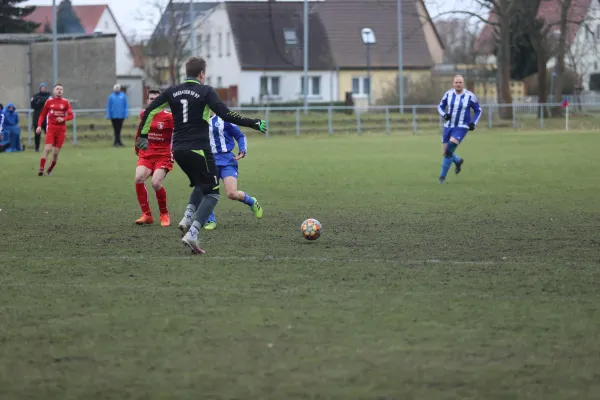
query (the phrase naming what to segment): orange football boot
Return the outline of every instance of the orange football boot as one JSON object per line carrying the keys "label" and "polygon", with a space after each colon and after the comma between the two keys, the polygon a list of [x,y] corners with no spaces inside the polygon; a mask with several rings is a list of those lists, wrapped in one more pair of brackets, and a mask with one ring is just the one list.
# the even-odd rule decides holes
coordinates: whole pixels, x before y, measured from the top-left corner
{"label": "orange football boot", "polygon": [[154,220],[151,214],[148,214],[144,213],[137,221],[136,219],[136,224],[140,225],[147,224],[151,224],[155,221]]}
{"label": "orange football boot", "polygon": [[166,213],[161,213],[160,216],[160,220],[161,226],[166,227],[170,226],[171,224],[170,220],[170,216],[168,212]]}

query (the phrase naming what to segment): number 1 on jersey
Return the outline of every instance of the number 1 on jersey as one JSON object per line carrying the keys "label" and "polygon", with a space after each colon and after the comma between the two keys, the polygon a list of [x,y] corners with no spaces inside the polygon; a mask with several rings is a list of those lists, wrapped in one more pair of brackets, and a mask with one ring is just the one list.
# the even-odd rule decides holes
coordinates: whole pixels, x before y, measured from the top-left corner
{"label": "number 1 on jersey", "polygon": [[188,100],[186,99],[181,99],[180,101],[183,107],[183,123],[187,123],[188,119]]}

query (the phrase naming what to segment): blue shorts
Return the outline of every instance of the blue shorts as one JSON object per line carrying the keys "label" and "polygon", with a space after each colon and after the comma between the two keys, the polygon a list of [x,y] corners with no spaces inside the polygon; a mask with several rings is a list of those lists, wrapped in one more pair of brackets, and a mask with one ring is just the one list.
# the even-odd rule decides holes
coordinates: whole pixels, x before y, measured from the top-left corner
{"label": "blue shorts", "polygon": [[229,165],[222,166],[218,166],[218,174],[219,178],[223,180],[227,177],[233,177],[237,179],[238,177],[238,165],[236,164],[227,164]]}
{"label": "blue shorts", "polygon": [[444,130],[442,138],[442,142],[443,144],[447,144],[450,140],[450,138],[455,138],[460,143],[461,143],[463,139],[464,139],[468,132],[468,128],[456,127],[445,127]]}

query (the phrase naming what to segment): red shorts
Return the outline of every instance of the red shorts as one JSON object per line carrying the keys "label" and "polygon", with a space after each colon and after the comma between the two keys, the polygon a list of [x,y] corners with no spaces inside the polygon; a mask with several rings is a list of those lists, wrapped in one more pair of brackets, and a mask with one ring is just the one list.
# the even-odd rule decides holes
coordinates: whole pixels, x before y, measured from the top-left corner
{"label": "red shorts", "polygon": [[137,166],[143,166],[149,169],[153,172],[159,169],[164,169],[167,173],[171,171],[173,167],[174,162],[172,156],[160,155],[156,156],[140,156],[138,160]]}
{"label": "red shorts", "polygon": [[46,145],[51,144],[53,147],[60,148],[62,147],[66,138],[66,125],[63,129],[63,127],[48,126],[47,128],[45,143]]}

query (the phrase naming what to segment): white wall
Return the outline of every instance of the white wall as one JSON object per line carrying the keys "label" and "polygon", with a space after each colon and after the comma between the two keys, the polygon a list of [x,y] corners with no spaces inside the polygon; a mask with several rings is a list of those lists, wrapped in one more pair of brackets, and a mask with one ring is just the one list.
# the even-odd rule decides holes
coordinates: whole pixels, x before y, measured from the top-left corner
{"label": "white wall", "polygon": [[[196,55],[200,56],[206,59],[207,63],[207,83],[216,88],[221,87],[228,87],[232,85],[239,85],[241,71],[239,61],[235,47],[227,12],[225,8],[225,4],[220,4],[210,11],[204,16],[199,17],[196,21]],[[221,38],[219,47],[219,34]]]}
{"label": "white wall", "polygon": [[130,110],[133,109],[138,109],[142,108],[143,104],[144,88],[144,82],[142,77],[130,76],[122,76],[117,78],[117,82],[123,86],[127,86],[127,94],[128,102]]}
{"label": "white wall", "polygon": [[[269,100],[275,102],[281,102],[298,101],[303,99],[301,88],[301,79],[304,75],[303,71],[242,71],[241,78],[238,88],[239,100],[240,104],[255,103],[260,103],[260,87],[261,77],[279,77],[279,95],[270,96]],[[308,102],[322,102],[337,101],[338,86],[337,71],[309,71],[308,75],[309,79],[309,91]],[[320,77],[320,95],[311,95],[311,79],[314,75]]]}
{"label": "white wall", "polygon": [[[585,90],[589,90],[589,82],[590,74],[595,73],[600,73],[600,3],[594,0],[591,4],[584,22],[578,30],[574,41],[569,50],[570,56],[565,57],[565,64],[570,68],[574,69],[582,78],[582,83]],[[549,62],[550,69],[554,66],[554,59]],[[586,32],[588,28],[592,32]]]}
{"label": "white wall", "polygon": [[125,39],[118,28],[116,21],[112,17],[108,9],[105,10],[97,25],[95,30],[104,33],[113,33],[117,35],[115,39],[116,49],[115,59],[116,63],[116,75],[131,75],[134,71],[134,63],[129,48]]}

